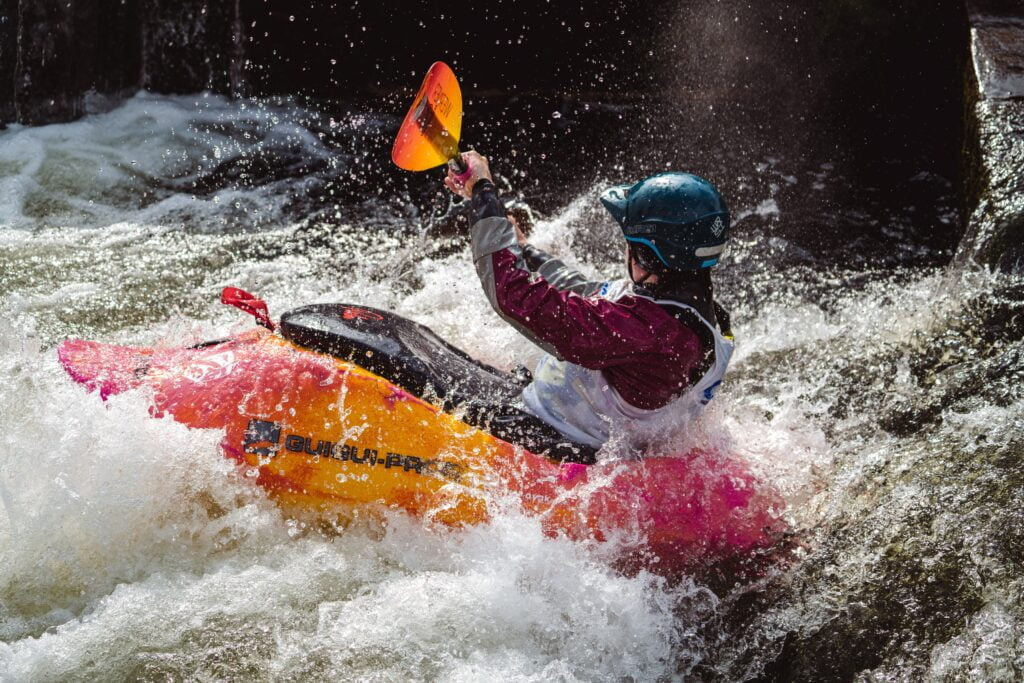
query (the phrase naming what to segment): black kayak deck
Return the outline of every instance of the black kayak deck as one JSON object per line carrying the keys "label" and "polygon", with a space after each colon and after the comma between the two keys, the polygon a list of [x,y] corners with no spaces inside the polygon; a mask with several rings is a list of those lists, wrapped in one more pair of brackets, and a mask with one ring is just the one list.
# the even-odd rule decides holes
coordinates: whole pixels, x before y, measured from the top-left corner
{"label": "black kayak deck", "polygon": [[302,347],[353,362],[449,412],[458,410],[463,420],[502,439],[562,461],[593,462],[595,449],[570,442],[553,427],[524,410],[520,395],[525,383],[506,373],[476,360],[439,337],[427,327],[394,313],[370,307],[341,304],[317,304],[298,308],[283,314],[279,328],[285,338]]}

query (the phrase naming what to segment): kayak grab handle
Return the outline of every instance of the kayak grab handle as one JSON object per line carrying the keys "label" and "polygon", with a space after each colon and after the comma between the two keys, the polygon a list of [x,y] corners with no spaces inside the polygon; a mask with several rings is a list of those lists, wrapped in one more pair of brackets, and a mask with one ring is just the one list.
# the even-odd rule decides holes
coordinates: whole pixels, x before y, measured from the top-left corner
{"label": "kayak grab handle", "polygon": [[268,306],[265,301],[239,288],[233,287],[225,287],[221,294],[221,303],[233,306],[253,316],[258,324],[272,331],[276,330],[276,326],[270,317]]}

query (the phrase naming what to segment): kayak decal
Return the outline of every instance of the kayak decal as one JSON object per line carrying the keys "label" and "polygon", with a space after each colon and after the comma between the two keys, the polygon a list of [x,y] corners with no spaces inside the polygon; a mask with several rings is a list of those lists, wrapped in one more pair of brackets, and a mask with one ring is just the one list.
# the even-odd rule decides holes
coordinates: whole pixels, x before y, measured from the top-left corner
{"label": "kayak decal", "polygon": [[384,317],[378,313],[361,308],[349,306],[342,306],[342,318],[346,320],[355,320],[378,321],[384,320]]}
{"label": "kayak decal", "polygon": [[717,389],[722,383],[722,380],[719,380],[714,383],[705,389],[703,393],[703,397],[700,402],[705,405],[709,403],[714,397]]}
{"label": "kayak decal", "polygon": [[245,453],[267,457],[271,457],[278,452],[281,433],[281,426],[272,422],[254,419],[250,419],[244,434],[243,449]]}
{"label": "kayak decal", "polygon": [[194,363],[187,367],[184,373],[184,377],[196,383],[223,378],[229,375],[233,369],[236,362],[234,351],[229,350],[223,352],[204,357],[201,361]]}
{"label": "kayak decal", "polygon": [[378,466],[388,469],[399,467],[406,472],[412,471],[421,475],[439,476],[458,483],[462,475],[463,467],[457,463],[386,451],[382,456],[379,450],[297,434],[284,434],[282,425],[267,420],[250,419],[244,435],[243,450],[246,454],[273,457],[280,452],[282,444],[285,451],[350,462],[371,467]]}

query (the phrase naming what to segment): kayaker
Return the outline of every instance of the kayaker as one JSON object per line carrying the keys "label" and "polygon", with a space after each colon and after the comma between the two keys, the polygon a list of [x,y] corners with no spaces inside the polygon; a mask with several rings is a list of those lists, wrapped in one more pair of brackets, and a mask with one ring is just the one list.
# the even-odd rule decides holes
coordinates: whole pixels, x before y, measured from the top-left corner
{"label": "kayaker", "polygon": [[597,450],[614,435],[622,435],[622,445],[644,450],[671,426],[694,418],[720,385],[733,350],[728,313],[714,301],[710,272],[726,246],[730,216],[720,193],[708,181],[689,173],[669,172],[648,177],[631,186],[612,187],[599,198],[622,229],[626,242],[626,267],[630,278],[611,282],[592,281],[528,242],[523,233],[508,219],[485,158],[473,150],[462,155],[472,174],[463,184],[450,172],[444,183],[452,191],[471,200],[472,254],[484,291],[496,312],[546,352],[521,396],[527,410],[572,441]]}

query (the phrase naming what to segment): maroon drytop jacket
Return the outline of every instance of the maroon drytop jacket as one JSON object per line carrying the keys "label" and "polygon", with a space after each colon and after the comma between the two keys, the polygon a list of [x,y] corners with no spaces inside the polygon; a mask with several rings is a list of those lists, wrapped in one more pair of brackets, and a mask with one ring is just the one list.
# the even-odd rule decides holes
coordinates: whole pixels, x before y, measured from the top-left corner
{"label": "maroon drytop jacket", "polygon": [[496,312],[540,347],[559,358],[584,367],[601,371],[605,378],[626,402],[641,409],[655,409],[665,406],[691,386],[707,352],[696,332],[638,287],[613,301],[601,296],[609,290],[609,283],[588,281],[583,275],[534,247],[521,248],[492,183],[481,180],[473,188],[472,256],[486,295]]}

